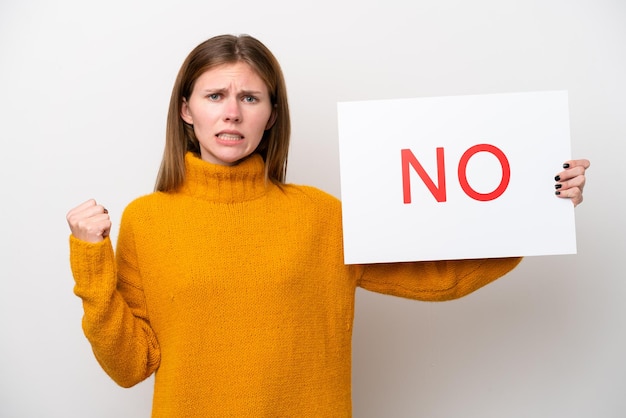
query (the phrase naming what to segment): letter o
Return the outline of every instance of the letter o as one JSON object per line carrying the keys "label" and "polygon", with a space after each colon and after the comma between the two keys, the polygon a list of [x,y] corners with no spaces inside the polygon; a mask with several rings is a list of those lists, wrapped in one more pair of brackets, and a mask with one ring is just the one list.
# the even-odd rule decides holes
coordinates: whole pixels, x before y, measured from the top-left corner
{"label": "letter o", "polygon": [[[491,201],[501,196],[508,186],[510,179],[510,167],[508,159],[500,149],[490,144],[479,144],[469,148],[462,156],[459,162],[458,171],[458,176],[460,185],[464,192],[471,198],[480,201]],[[471,157],[478,152],[489,152],[498,158],[502,168],[502,178],[500,184],[493,192],[487,193],[480,193],[474,190],[468,183],[466,173],[467,165]]]}

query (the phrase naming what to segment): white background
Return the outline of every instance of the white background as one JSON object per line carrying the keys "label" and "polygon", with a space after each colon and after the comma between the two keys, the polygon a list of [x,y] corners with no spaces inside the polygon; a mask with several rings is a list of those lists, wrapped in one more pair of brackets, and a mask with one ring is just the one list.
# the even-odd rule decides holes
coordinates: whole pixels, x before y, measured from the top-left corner
{"label": "white background", "polygon": [[621,0],[331,1],[157,1],[1,0],[0,5],[0,176],[2,180],[0,310],[0,417],[149,417],[152,380],[131,389],[119,389],[99,368],[80,329],[82,307],[72,292],[65,214],[69,208],[93,196],[107,205],[117,226],[122,208],[133,198],[152,190],[162,151],[166,110],[175,75],[186,54],[202,40],[220,33],[251,33],[269,46],[281,61],[287,80],[295,125],[288,180],[314,185],[340,196],[336,105],[340,101],[545,90],[569,90],[573,156],[592,159],[585,204],[576,209],[578,255],[527,258],[512,274],[461,300],[439,304],[422,303],[358,291],[354,337],[354,417],[604,417],[623,417],[626,410],[626,288],[623,270],[625,242],[623,179],[626,100],[626,4]]}

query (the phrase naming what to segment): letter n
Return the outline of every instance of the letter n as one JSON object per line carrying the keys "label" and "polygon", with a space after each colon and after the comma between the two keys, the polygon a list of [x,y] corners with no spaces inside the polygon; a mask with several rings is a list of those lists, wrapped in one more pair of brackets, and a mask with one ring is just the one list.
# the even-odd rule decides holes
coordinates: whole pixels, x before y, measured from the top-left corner
{"label": "letter n", "polygon": [[403,191],[404,203],[407,204],[411,203],[410,165],[414,169],[431,193],[435,198],[437,202],[446,202],[446,196],[445,170],[444,159],[444,149],[441,147],[437,147],[437,170],[438,186],[433,182],[412,152],[408,149],[401,149],[402,173]]}

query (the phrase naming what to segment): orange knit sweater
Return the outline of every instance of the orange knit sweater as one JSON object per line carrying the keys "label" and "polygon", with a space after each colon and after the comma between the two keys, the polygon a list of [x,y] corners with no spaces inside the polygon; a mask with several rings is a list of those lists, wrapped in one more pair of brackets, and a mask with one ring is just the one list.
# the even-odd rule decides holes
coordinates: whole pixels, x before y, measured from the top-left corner
{"label": "orange knit sweater", "polygon": [[154,193],[137,199],[127,207],[122,218],[115,257],[109,238],[93,245],[70,236],[71,264],[76,283],[74,291],[84,301],[83,329],[101,366],[119,384],[128,388],[156,372],[152,416],[158,418],[195,417],[349,417],[351,413],[351,344],[355,289],[359,286],[374,291],[417,299],[433,301],[460,297],[499,277],[517,265],[519,259],[474,260],[364,265],[343,265],[340,201],[312,187],[286,185],[281,188],[264,181],[264,163],[256,154],[234,167],[211,165],[190,154],[186,156],[186,182],[176,193]]}

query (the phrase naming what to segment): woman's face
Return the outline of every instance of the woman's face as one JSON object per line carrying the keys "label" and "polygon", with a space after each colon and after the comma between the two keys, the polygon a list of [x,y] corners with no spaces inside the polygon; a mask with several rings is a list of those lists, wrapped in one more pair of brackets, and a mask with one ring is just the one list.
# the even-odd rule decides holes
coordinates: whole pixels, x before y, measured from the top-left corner
{"label": "woman's face", "polygon": [[225,64],[206,71],[196,80],[193,90],[188,100],[183,99],[181,117],[187,123],[193,125],[194,133],[200,144],[201,158],[206,161],[222,165],[233,165],[253,153],[259,145],[265,131],[272,126],[275,116],[267,87],[255,71],[246,63],[239,62],[231,64]]}

